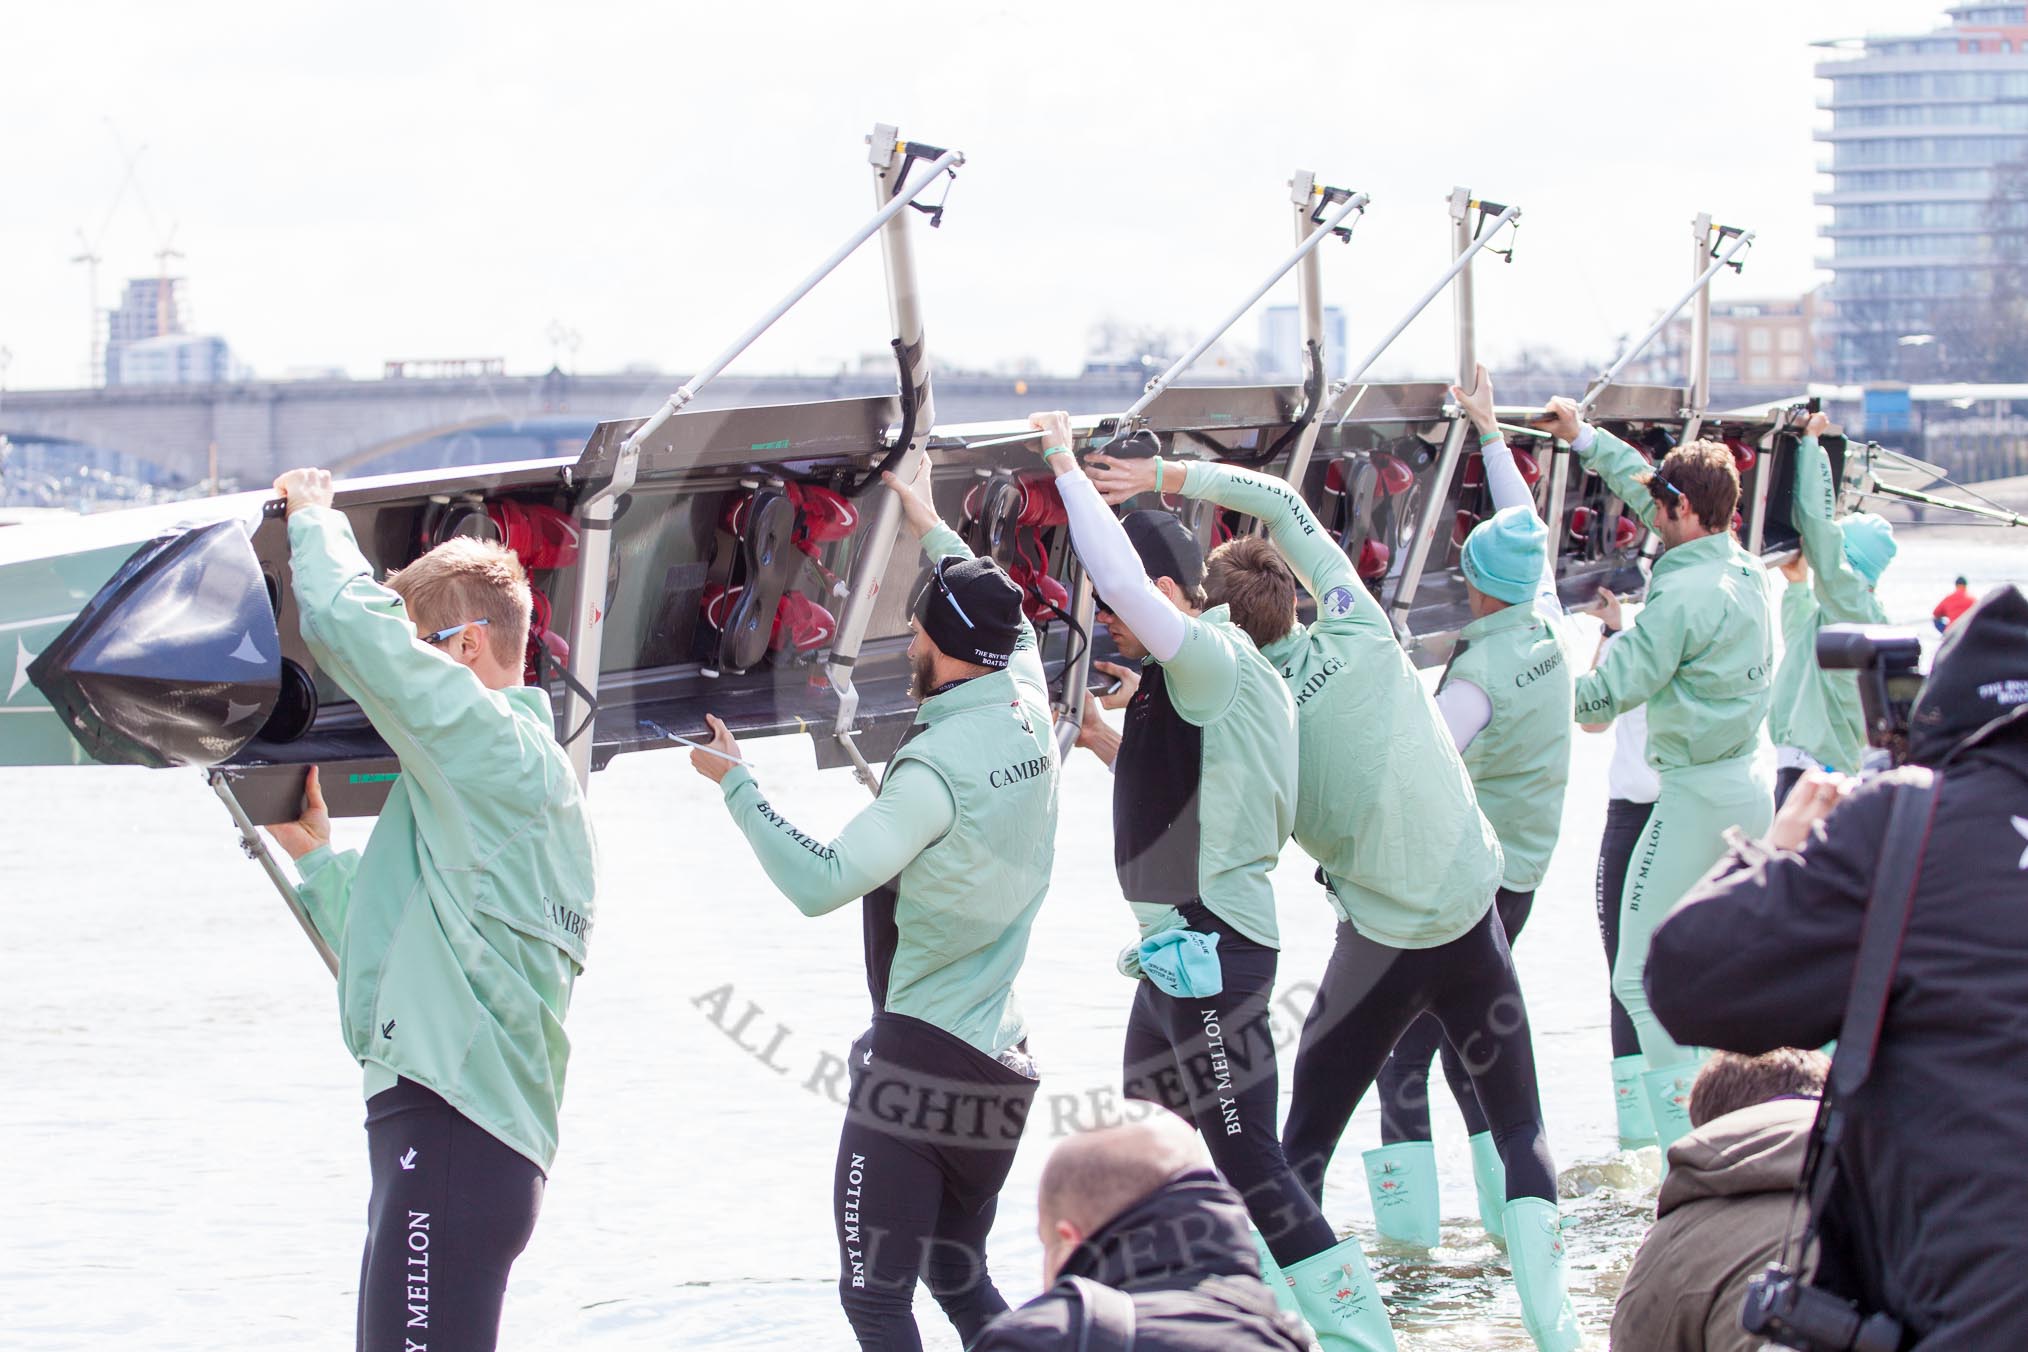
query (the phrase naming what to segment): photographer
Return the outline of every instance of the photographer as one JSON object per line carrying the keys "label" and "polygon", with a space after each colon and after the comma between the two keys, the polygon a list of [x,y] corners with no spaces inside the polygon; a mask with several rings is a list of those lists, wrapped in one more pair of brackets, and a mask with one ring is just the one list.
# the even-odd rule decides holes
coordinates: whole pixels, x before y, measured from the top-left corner
{"label": "photographer", "polygon": [[[1994,593],[1951,629],[1909,719],[1909,760],[1936,773],[1933,813],[1918,853],[1882,853],[1894,800],[1924,778],[1920,770],[1900,770],[1858,783],[1817,775],[1805,777],[1764,842],[1738,842],[1656,932],[1646,975],[1651,1007],[1673,1038],[1753,1055],[1781,1045],[1820,1046],[1840,1034],[1876,873],[1914,863],[1914,880],[1869,1075],[1841,1102],[1847,1130],[1832,1152],[1837,1171],[1817,1218],[1823,1249],[1815,1285],[1901,1321],[1905,1348],[2028,1347],[2028,1303],[2021,1299],[2020,1275],[2028,1266],[2028,1172],[2020,1163],[2028,1136],[2028,598],[2009,586]],[[1901,909],[1885,892],[1873,905]]]}

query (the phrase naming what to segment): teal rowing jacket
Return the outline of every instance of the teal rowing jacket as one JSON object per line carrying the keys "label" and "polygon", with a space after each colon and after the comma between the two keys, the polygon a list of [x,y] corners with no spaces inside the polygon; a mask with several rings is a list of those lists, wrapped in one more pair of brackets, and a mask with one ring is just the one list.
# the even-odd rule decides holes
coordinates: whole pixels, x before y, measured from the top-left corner
{"label": "teal rowing jacket", "polygon": [[595,918],[596,845],[581,787],[556,737],[548,695],[537,687],[489,691],[472,671],[418,638],[400,596],[376,583],[344,516],[331,508],[302,508],[288,518],[293,590],[302,635],[318,665],[355,701],[400,760],[401,770],[363,852],[316,850],[299,860],[303,901],[319,932],[338,954],[341,1025],[348,1050],[366,1066],[368,1095],[404,1076],[436,1092],[464,1115],[547,1172],[557,1150],[558,1118],[570,1048],[563,1024]]}
{"label": "teal rowing jacket", "polygon": [[1798,445],[1792,515],[1812,577],[1810,587],[1789,584],[1780,604],[1784,652],[1776,677],[1768,728],[1774,743],[1801,749],[1820,763],[1846,774],[1858,774],[1866,744],[1863,712],[1855,672],[1824,670],[1815,659],[1817,631],[1827,623],[1886,623],[1886,614],[1874,589],[1845,557],[1828,457],[1816,437],[1804,437]]}
{"label": "teal rowing jacket", "polygon": [[1284,482],[1255,472],[1206,462],[1189,463],[1183,492],[1262,519],[1299,581],[1317,601],[1317,620],[1268,645],[1262,654],[1288,683],[1296,702],[1299,748],[1294,838],[1325,869],[1337,912],[1364,936],[1395,948],[1424,948],[1452,941],[1471,929],[1491,905],[1504,869],[1500,843],[1478,806],[1470,778],[1432,699],[1393,633],[1385,614],[1309,507]]}
{"label": "teal rowing jacket", "polygon": [[[821,915],[862,897],[883,913],[869,916],[869,936],[892,926],[890,952],[868,941],[868,976],[879,1008],[934,1024],[995,1058],[1025,1038],[1026,1026],[1012,989],[1050,879],[1057,816],[1059,762],[1052,733],[1047,684],[1032,628],[1024,622],[1008,668],[970,679],[922,701],[912,730],[889,767],[878,797],[831,842],[820,842],[799,831],[767,801],[749,770],[736,766],[720,783],[725,803],[771,880],[803,913]],[[923,538],[924,551],[932,559],[970,553],[956,534],[941,525]],[[893,881],[892,895],[871,896]]]}
{"label": "teal rowing jacket", "polygon": [[[1773,692],[1773,614],[1765,569],[1726,530],[1665,550],[1655,564],[1640,621],[1609,646],[1597,668],[1576,678],[1575,717],[1578,723],[1604,723],[1643,703],[1648,706],[1648,760],[1659,772],[1748,757],[1768,746],[1765,726]],[[1652,470],[1638,452],[1608,432],[1594,429],[1594,438],[1579,456],[1644,521],[1652,526],[1656,505],[1643,480]]]}
{"label": "teal rowing jacket", "polygon": [[1533,891],[1542,883],[1559,836],[1575,726],[1570,717],[1574,680],[1558,631],[1528,603],[1522,601],[1466,624],[1443,680],[1467,681],[1486,693],[1492,716],[1461,753],[1479,806],[1498,837],[1504,858],[1503,886],[1517,892]]}

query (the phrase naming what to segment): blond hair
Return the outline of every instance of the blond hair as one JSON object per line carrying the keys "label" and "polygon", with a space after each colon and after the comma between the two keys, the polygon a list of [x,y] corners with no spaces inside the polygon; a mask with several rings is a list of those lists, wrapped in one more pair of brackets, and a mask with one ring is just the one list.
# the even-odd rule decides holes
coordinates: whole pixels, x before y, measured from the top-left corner
{"label": "blond hair", "polygon": [[531,593],[522,564],[513,553],[496,543],[458,536],[439,545],[388,577],[385,585],[401,596],[419,632],[428,633],[481,619],[487,620],[487,641],[496,660],[508,666],[519,664],[527,646],[532,604]]}

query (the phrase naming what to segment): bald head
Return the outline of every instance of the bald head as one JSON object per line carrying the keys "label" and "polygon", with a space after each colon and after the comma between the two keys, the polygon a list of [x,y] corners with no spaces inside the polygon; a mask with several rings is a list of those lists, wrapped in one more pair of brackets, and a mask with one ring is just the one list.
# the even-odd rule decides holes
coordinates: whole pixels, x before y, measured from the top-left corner
{"label": "bald head", "polygon": [[1044,1227],[1066,1220],[1081,1234],[1089,1235],[1178,1175],[1211,1166],[1199,1135],[1176,1115],[1157,1109],[1147,1120],[1092,1130],[1069,1138],[1055,1149],[1043,1169],[1038,1200],[1039,1217]]}

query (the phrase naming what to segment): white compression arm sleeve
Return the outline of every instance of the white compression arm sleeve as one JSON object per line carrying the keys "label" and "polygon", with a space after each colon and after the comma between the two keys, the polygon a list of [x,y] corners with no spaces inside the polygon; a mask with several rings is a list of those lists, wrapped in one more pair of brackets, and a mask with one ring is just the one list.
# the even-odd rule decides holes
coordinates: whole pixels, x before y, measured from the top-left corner
{"label": "white compression arm sleeve", "polygon": [[[1497,511],[1519,506],[1535,512],[1533,493],[1515,465],[1512,451],[1503,439],[1496,439],[1481,446],[1481,454],[1487,484]],[[1564,613],[1556,588],[1555,566],[1556,540],[1552,537],[1533,605],[1537,613],[1553,625],[1562,620]]]}
{"label": "white compression arm sleeve", "polygon": [[1519,506],[1534,509],[1533,494],[1515,464],[1512,451],[1501,438],[1482,444],[1480,449],[1487,482],[1496,510]]}
{"label": "white compression arm sleeve", "polygon": [[1186,619],[1150,580],[1123,527],[1082,470],[1074,463],[1055,480],[1066,510],[1073,545],[1096,590],[1111,611],[1125,623],[1157,662],[1169,662],[1181,650],[1187,633]]}

